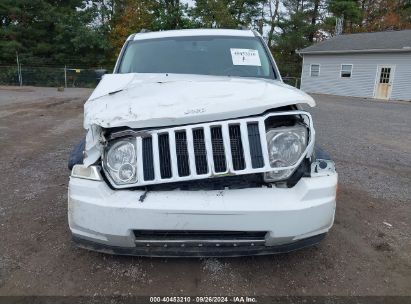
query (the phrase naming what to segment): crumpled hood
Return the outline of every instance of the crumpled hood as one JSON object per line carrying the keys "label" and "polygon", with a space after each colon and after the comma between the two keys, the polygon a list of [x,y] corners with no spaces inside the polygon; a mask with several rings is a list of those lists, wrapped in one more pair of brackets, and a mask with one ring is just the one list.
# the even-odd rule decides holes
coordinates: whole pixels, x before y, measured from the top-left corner
{"label": "crumpled hood", "polygon": [[192,75],[160,74],[106,74],[85,104],[84,121],[84,128],[89,129],[93,124],[105,128],[127,126],[133,128],[141,128],[167,126],[219,120],[259,114],[269,109],[294,104],[307,104],[315,107],[315,101],[308,95],[279,81],[262,79]]}

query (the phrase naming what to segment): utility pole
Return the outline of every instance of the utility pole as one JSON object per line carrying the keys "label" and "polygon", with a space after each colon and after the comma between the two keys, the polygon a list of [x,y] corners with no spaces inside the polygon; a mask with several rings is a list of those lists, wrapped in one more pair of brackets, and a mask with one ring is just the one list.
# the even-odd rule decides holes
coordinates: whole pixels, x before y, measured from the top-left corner
{"label": "utility pole", "polygon": [[64,71],[64,76],[65,84],[65,88],[67,88],[67,68],[65,64]]}
{"label": "utility pole", "polygon": [[336,18],[335,34],[336,36],[341,35],[343,31],[344,17],[345,16],[343,16]]}
{"label": "utility pole", "polygon": [[21,66],[19,62],[18,52],[16,50],[16,54],[17,68],[19,83],[19,85],[22,86],[22,79]]}

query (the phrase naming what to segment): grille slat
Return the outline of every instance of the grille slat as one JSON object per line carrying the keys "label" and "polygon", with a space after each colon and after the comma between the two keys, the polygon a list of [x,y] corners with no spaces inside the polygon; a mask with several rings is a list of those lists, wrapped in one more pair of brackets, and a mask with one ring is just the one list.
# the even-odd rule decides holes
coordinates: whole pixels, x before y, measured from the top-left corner
{"label": "grille slat", "polygon": [[202,129],[194,129],[193,132],[193,138],[194,150],[195,160],[196,170],[197,174],[204,174],[208,173],[208,169],[207,154],[205,139],[204,130]]}
{"label": "grille slat", "polygon": [[[236,124],[228,125],[224,134],[222,126],[212,126],[209,128],[211,140],[211,155],[214,171],[220,173],[227,171],[227,156],[232,160],[232,169],[235,171],[246,169],[246,164],[242,138],[248,138],[249,151],[251,159],[252,168],[260,168],[264,166],[264,160],[262,152],[258,123],[247,123],[247,129],[248,137],[244,137],[240,124]],[[190,130],[181,130],[169,134],[175,134],[175,145],[176,167],[178,171],[178,176],[183,177],[190,176],[190,163],[187,136],[187,132],[192,132],[192,147],[194,151],[195,170],[197,175],[205,174],[209,173],[209,163],[204,128],[198,128]],[[158,135],[158,154],[161,179],[172,178],[172,160],[170,154],[170,139],[168,133],[162,133]],[[152,137],[143,138],[143,152],[144,180],[155,180],[155,173],[153,159],[153,146]],[[228,147],[224,142],[224,136],[228,138],[230,144]],[[226,149],[230,150],[228,156]]]}
{"label": "grille slat", "polygon": [[177,164],[178,172],[179,176],[189,176],[190,174],[189,157],[187,146],[187,138],[186,131],[177,131],[179,132],[175,132],[176,151],[177,159]]}
{"label": "grille slat", "polygon": [[[302,111],[294,111],[286,113],[272,113],[259,117],[252,117],[191,125],[142,131],[135,131],[136,141],[138,181],[133,184],[122,185],[112,184],[115,188],[135,187],[163,183],[182,182],[231,175],[238,175],[262,173],[271,171],[267,149],[265,121],[276,116],[280,119],[285,116],[297,115],[304,118],[308,128],[312,131],[312,122],[310,114]],[[309,137],[303,156],[307,154],[313,146],[313,137]],[[291,167],[296,168],[302,161]]]}
{"label": "grille slat", "polygon": [[233,165],[233,169],[236,170],[241,170],[245,169],[245,164],[244,153],[242,143],[240,127],[239,125],[230,125],[229,128],[230,146]]}
{"label": "grille slat", "polygon": [[252,167],[253,168],[260,168],[264,167],[264,160],[261,145],[260,135],[258,123],[250,123],[247,125],[248,133],[248,137],[250,152]]}
{"label": "grille slat", "polygon": [[217,126],[215,127],[211,127],[211,134],[212,148],[214,164],[214,168],[215,172],[225,172],[227,169],[226,165],[226,161],[224,145],[223,136],[221,127]]}
{"label": "grille slat", "polygon": [[241,122],[240,125],[241,134],[241,138],[243,146],[243,149],[245,161],[245,169],[247,169],[247,170],[252,168],[251,156],[250,152],[250,148],[249,144],[248,135],[247,123],[245,122]]}
{"label": "grille slat", "polygon": [[153,152],[152,139],[152,137],[142,138],[142,150],[144,179],[145,180],[149,181],[150,180],[154,180],[155,175],[154,174]]}
{"label": "grille slat", "polygon": [[170,151],[169,138],[168,132],[164,134],[159,134],[158,137],[159,158],[160,160],[160,170],[161,178],[171,178],[172,174],[171,163]]}

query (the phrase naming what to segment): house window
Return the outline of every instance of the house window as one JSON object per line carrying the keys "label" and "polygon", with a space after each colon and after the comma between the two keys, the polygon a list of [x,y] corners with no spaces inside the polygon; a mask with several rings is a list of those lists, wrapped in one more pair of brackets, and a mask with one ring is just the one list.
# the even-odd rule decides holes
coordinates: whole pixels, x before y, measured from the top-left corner
{"label": "house window", "polygon": [[320,73],[320,65],[318,64],[311,64],[310,69],[310,76],[313,77],[318,77]]}
{"label": "house window", "polygon": [[353,65],[351,64],[342,64],[341,67],[341,77],[346,78],[351,78],[352,70]]}

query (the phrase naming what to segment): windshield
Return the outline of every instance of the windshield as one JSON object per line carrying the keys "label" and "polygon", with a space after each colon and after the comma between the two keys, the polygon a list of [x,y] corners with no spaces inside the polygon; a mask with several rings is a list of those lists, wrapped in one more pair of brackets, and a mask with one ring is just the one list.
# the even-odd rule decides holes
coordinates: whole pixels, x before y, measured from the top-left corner
{"label": "windshield", "polygon": [[259,38],[255,37],[209,36],[196,36],[192,37],[176,37],[130,41],[121,60],[118,73],[166,73],[189,74],[248,77],[271,78],[275,78],[274,72],[270,60],[262,43]]}

